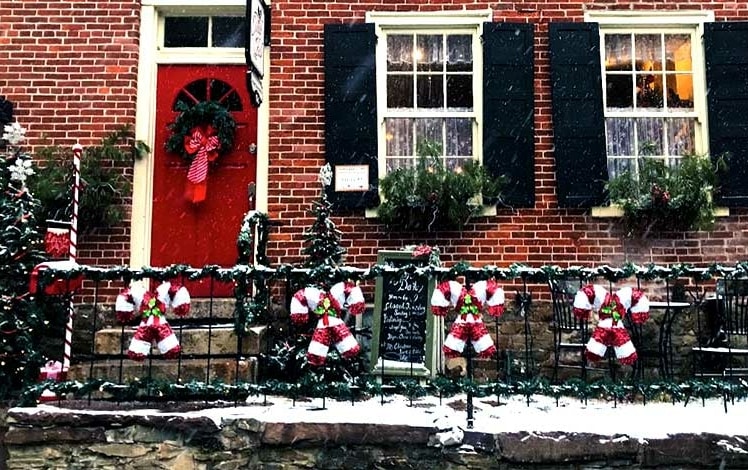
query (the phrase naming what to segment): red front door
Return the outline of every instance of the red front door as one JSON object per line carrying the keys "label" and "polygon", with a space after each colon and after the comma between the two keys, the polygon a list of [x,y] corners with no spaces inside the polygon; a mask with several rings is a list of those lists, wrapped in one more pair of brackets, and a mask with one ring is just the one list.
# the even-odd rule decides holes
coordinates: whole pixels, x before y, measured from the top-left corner
{"label": "red front door", "polygon": [[[245,65],[162,65],[158,67],[155,145],[153,151],[154,157],[151,249],[151,266],[185,264],[200,268],[206,265],[234,266],[237,258],[236,240],[243,216],[251,208],[248,193],[249,184],[255,182],[256,174],[257,111],[250,103],[245,84]],[[210,166],[207,178],[207,197],[203,202],[195,203],[185,197],[186,178],[190,163],[180,155],[166,151],[165,144],[172,133],[168,127],[179,115],[176,106],[179,101],[191,105],[204,101],[215,101],[227,108],[236,122],[233,150],[223,154]],[[210,280],[188,284],[191,295],[201,297],[210,295]],[[213,296],[231,296],[231,286],[214,285]]]}

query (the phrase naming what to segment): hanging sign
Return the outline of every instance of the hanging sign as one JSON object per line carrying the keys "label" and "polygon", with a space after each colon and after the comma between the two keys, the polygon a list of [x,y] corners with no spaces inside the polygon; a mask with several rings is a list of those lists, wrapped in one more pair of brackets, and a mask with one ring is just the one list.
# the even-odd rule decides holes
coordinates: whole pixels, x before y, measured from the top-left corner
{"label": "hanging sign", "polygon": [[245,49],[245,56],[248,67],[246,80],[248,89],[254,106],[259,107],[262,101],[263,92],[262,85],[262,79],[264,75],[265,46],[269,45],[270,14],[268,5],[262,0],[250,0],[247,4],[247,10],[246,14],[247,24],[247,37]]}

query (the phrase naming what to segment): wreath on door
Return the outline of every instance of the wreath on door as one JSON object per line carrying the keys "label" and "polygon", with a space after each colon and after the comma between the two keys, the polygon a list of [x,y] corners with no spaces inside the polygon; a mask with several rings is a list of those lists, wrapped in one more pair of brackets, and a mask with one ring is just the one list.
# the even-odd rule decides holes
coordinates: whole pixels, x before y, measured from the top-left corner
{"label": "wreath on door", "polygon": [[193,203],[198,203],[205,200],[207,193],[207,179],[209,164],[214,162],[222,155],[232,150],[236,127],[236,123],[228,110],[218,103],[211,101],[206,101],[190,106],[180,101],[176,107],[180,113],[177,119],[168,127],[172,133],[166,143],[166,149],[170,152],[180,154],[190,165],[187,175],[187,184],[184,196]]}

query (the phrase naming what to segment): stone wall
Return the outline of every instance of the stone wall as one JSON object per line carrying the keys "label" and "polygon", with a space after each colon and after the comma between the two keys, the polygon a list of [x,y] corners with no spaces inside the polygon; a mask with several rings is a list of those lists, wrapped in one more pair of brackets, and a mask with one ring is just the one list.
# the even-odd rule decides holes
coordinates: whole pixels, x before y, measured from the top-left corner
{"label": "stone wall", "polygon": [[278,469],[479,469],[638,468],[686,469],[745,468],[748,464],[745,438],[704,434],[698,435],[681,434],[665,439],[634,440],[624,437],[561,433],[514,433],[492,434],[466,432],[462,446],[442,447],[429,445],[435,441],[436,428],[397,425],[359,424],[266,423],[251,419],[224,420],[222,427],[205,417],[142,415],[51,413],[41,411],[32,414],[11,410],[8,416],[8,430],[0,439],[6,448],[0,450],[0,468],[29,470],[44,469]]}

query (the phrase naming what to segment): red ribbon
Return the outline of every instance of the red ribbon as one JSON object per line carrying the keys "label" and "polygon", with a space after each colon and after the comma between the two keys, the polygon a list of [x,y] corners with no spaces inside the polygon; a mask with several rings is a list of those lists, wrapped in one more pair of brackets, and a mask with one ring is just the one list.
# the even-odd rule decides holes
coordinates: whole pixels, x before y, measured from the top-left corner
{"label": "red ribbon", "polygon": [[194,203],[201,202],[205,200],[207,192],[207,184],[208,164],[214,161],[218,156],[218,150],[220,146],[220,142],[216,134],[215,128],[211,125],[195,126],[184,138],[184,146],[185,150],[189,155],[193,155],[193,159],[187,175],[187,186],[185,195],[187,199]]}

